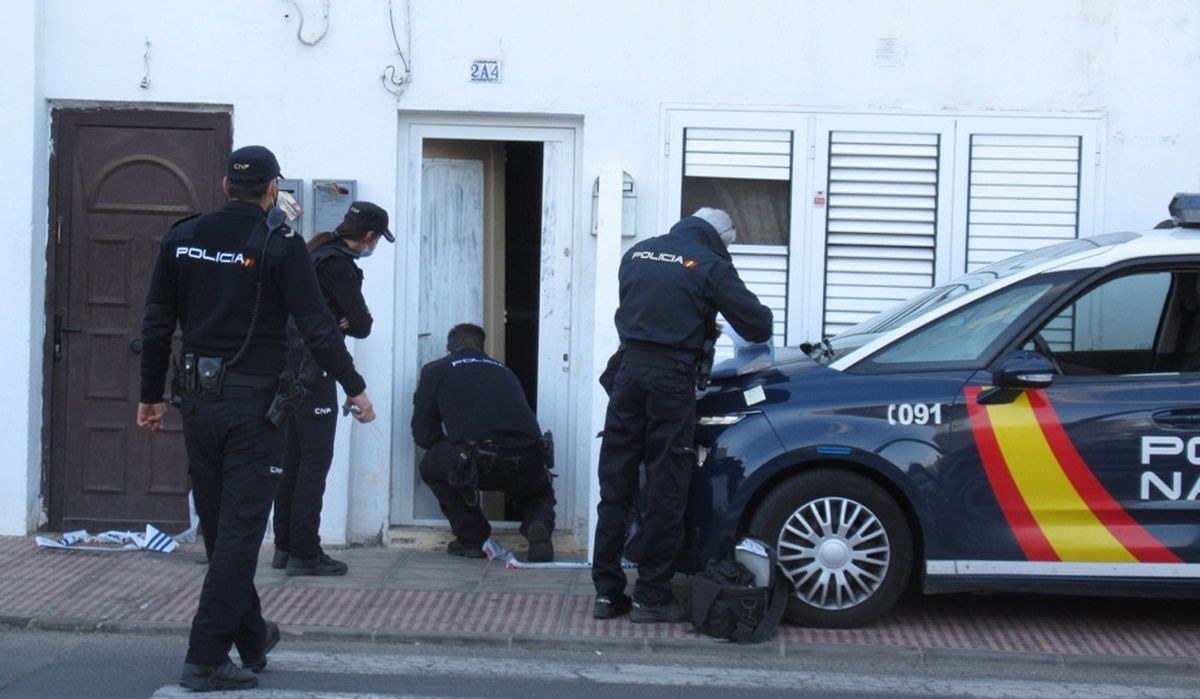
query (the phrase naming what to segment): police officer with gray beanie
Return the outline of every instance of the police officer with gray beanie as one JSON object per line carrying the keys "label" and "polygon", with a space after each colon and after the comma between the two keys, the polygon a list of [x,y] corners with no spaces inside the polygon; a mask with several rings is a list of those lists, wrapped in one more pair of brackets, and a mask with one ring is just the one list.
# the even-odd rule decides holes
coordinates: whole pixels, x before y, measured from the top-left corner
{"label": "police officer with gray beanie", "polygon": [[[286,355],[285,327],[290,314],[317,362],[343,386],[362,423],[374,420],[374,409],[322,296],[302,238],[284,224],[282,212],[275,207],[280,169],[273,152],[259,145],[236,149],[229,158],[223,188],[230,201],[219,211],[178,221],[164,236],[147,293],[142,328],[141,387],[136,424],[152,432],[161,431],[165,414],[164,391],[173,334],[178,324],[183,333],[177,370],[189,470],[208,562],[179,685],[196,692],[257,687],[256,673],[267,666],[267,654],[279,640],[279,626],[264,620],[253,579],[268,516],[282,472],[283,434],[265,417],[274,406]],[[242,667],[229,661],[231,646],[238,649]]]}
{"label": "police officer with gray beanie", "polygon": [[[627,613],[634,623],[681,622],[688,616],[669,585],[683,540],[683,517],[687,502],[691,470],[695,464],[694,434],[696,374],[706,342],[715,337],[715,317],[720,312],[742,337],[758,343],[771,338],[773,315],[741,281],[727,248],[737,237],[731,217],[721,209],[703,208],[678,222],[667,234],[640,241],[624,254],[619,269],[619,305],[614,318],[621,344],[600,381],[610,395],[599,461],[600,499],[594,545],[593,578],[596,594],[593,616],[603,620]],[[624,591],[628,580],[621,566],[627,518],[639,495],[639,468],[644,463],[646,480],[645,509],[641,513],[645,546],[638,564],[638,577],[632,600]]]}

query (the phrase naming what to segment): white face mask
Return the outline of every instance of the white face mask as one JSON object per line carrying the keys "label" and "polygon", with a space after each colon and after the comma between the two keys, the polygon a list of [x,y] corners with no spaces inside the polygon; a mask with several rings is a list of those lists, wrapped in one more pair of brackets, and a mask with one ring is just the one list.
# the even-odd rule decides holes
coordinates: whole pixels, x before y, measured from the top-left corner
{"label": "white face mask", "polygon": [[283,211],[289,222],[297,220],[303,214],[303,208],[295,198],[288,192],[284,190],[279,190],[276,200],[276,205]]}

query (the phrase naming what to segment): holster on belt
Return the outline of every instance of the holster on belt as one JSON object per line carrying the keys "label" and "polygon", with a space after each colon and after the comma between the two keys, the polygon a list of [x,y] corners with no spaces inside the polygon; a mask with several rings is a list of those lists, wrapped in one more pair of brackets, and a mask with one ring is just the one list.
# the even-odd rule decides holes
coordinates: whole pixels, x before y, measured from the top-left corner
{"label": "holster on belt", "polygon": [[545,443],[539,442],[523,448],[506,448],[490,440],[470,441],[463,445],[454,464],[447,475],[448,484],[460,491],[469,506],[479,505],[480,490],[500,490],[521,492],[542,487],[543,482],[549,482],[551,477],[544,454]]}
{"label": "holster on belt", "polygon": [[477,506],[479,502],[479,473],[476,458],[476,454],[479,444],[473,440],[462,445],[455,461],[447,474],[447,483],[460,492],[469,506]]}

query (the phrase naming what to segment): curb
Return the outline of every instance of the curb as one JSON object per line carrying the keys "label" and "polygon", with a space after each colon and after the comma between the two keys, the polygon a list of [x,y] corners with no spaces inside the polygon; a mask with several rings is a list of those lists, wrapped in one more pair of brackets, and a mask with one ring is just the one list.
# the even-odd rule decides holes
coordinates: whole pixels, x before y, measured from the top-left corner
{"label": "curb", "polygon": [[33,621],[33,617],[20,615],[8,614],[0,614],[0,626],[6,626],[22,628],[28,628]]}
{"label": "curb", "polygon": [[[869,657],[880,660],[915,666],[992,663],[1010,666],[1112,669],[1118,667],[1154,672],[1193,671],[1200,669],[1200,656],[1149,656],[1087,655],[844,644],[824,644],[777,640],[751,645],[738,645],[729,641],[699,637],[691,639],[639,638],[426,632],[409,632],[352,628],[281,625],[282,636],[286,639],[314,641],[469,647],[532,651],[571,651],[578,652],[680,655],[773,657],[815,660],[843,661],[849,656]],[[187,636],[191,623],[182,622],[112,619],[100,620],[63,616],[34,617],[0,613],[0,627],[76,633],[104,633],[167,636]]]}

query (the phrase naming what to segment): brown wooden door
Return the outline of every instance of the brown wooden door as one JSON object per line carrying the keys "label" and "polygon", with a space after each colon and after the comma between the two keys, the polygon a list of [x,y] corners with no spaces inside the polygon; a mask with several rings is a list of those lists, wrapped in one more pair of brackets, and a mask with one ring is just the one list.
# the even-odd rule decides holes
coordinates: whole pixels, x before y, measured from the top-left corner
{"label": "brown wooden door", "polygon": [[47,404],[50,528],[61,530],[139,528],[149,521],[170,534],[186,526],[188,481],[180,415],[171,409],[162,432],[153,436],[134,424],[139,390],[140,323],[145,293],[162,236],[172,222],[191,213],[217,208],[224,199],[220,183],[231,142],[230,115],[215,113],[117,110],[63,110],[54,111],[50,245],[47,311]]}

